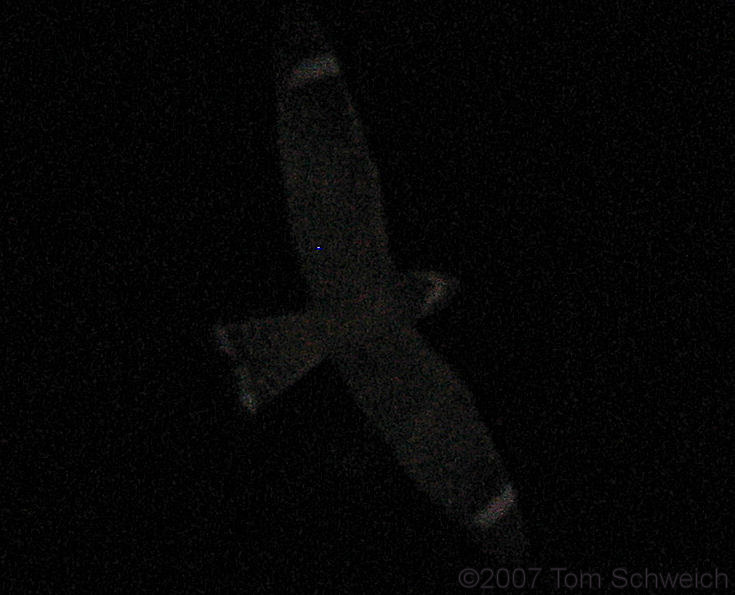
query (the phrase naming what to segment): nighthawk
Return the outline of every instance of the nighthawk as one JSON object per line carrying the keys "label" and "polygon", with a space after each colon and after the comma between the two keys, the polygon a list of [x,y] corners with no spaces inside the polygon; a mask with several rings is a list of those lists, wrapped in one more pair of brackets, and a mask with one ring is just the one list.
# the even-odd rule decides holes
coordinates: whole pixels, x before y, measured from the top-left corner
{"label": "nighthawk", "polygon": [[402,469],[432,501],[467,529],[496,561],[522,561],[526,544],[513,486],[467,388],[414,328],[414,322],[444,304],[458,285],[450,276],[433,272],[400,272],[390,258],[377,171],[370,156],[337,59],[317,23],[306,10],[295,8],[283,14],[276,44],[276,85],[278,108],[278,142],[290,223],[303,277],[309,286],[309,305],[303,312],[218,326],[216,331],[220,346],[235,361],[242,405],[253,414],[326,358],[334,363],[363,413],[379,429]]}

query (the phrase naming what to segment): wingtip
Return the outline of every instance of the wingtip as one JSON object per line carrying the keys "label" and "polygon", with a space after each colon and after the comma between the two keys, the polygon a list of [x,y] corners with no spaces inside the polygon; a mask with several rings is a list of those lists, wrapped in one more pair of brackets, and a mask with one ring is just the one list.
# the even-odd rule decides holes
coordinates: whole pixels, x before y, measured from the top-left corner
{"label": "wingtip", "polygon": [[458,290],[459,286],[459,281],[447,274],[435,271],[414,271],[409,274],[418,281],[423,290],[419,317],[425,317],[432,314],[446,305],[454,297]]}
{"label": "wingtip", "polygon": [[515,508],[517,497],[517,493],[510,484],[506,484],[501,494],[491,500],[489,503],[478,510],[472,520],[472,525],[479,529],[486,529],[491,527],[507,515],[511,510]]}
{"label": "wingtip", "polygon": [[310,10],[301,3],[287,3],[281,8],[280,21],[275,47],[276,53],[278,88],[287,89],[301,86],[309,82],[330,76],[338,76],[340,72],[339,64],[334,55],[333,50],[326,40],[323,29]]}

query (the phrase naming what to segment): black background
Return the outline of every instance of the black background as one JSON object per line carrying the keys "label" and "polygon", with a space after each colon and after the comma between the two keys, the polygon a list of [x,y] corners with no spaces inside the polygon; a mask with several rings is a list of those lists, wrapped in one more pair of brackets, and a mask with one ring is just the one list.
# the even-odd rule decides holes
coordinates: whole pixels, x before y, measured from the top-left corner
{"label": "black background", "polygon": [[[260,590],[440,592],[455,584],[458,570],[482,563],[399,471],[329,363],[316,369],[255,420],[240,415],[229,362],[217,352],[209,334],[213,323],[301,309],[307,299],[289,239],[275,144],[275,104],[270,45],[277,5],[224,3],[200,7],[136,2],[117,5],[77,3],[65,10],[29,6],[9,18],[4,54],[5,160],[6,291],[14,301],[5,341],[8,373],[2,439],[6,455],[4,591],[59,592],[60,584],[121,590]],[[315,10],[336,50],[382,177],[387,224],[395,260],[404,269],[442,269],[461,280],[460,292],[446,310],[418,327],[472,388],[517,486],[533,546],[533,565],[608,573],[616,567],[662,571],[725,569],[735,581],[732,554],[731,350],[726,345],[730,299],[724,287],[732,265],[732,93],[726,93],[725,19],[716,3],[692,3],[686,12],[662,2],[575,9],[538,3],[332,3]]]}

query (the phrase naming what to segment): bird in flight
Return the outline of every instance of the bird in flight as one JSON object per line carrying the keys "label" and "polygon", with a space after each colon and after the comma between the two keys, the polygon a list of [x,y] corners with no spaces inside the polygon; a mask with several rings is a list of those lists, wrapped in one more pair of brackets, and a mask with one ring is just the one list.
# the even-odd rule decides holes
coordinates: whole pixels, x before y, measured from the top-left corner
{"label": "bird in flight", "polygon": [[378,428],[401,467],[427,497],[465,528],[495,560],[522,561],[526,543],[514,488],[466,386],[414,328],[414,322],[445,304],[457,287],[457,281],[439,272],[398,272],[389,255],[377,170],[371,159],[337,59],[313,16],[301,7],[283,12],[275,46],[278,143],[289,219],[301,269],[309,289],[309,306],[301,312],[216,326],[219,345],[235,362],[242,404],[252,414],[267,406],[284,390],[325,359],[332,360],[365,416]]}

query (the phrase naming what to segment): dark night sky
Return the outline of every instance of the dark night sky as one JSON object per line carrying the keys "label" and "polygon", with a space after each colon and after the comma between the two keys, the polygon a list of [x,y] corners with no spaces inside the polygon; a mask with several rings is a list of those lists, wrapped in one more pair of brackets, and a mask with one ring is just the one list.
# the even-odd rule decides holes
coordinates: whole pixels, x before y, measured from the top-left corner
{"label": "dark night sky", "polygon": [[[362,584],[394,590],[455,583],[458,570],[478,563],[401,474],[329,363],[312,372],[257,420],[238,415],[234,379],[207,333],[216,322],[300,309],[306,298],[289,240],[275,144],[275,104],[269,45],[275,7],[244,9],[235,2],[200,8],[141,3],[78,5],[63,12],[30,8],[8,20],[13,34],[4,40],[9,114],[5,144],[7,287],[15,307],[7,335],[9,379],[3,436],[11,506],[2,510],[9,542],[2,579],[12,591],[58,592],[57,581],[131,589],[171,588],[190,593],[229,587],[329,589]],[[608,573],[611,568],[678,570],[727,569],[733,541],[731,428],[732,352],[726,346],[733,221],[725,206],[733,191],[731,104],[725,90],[725,29],[716,4],[690,5],[691,14],[646,1],[634,9],[542,7],[538,4],[441,2],[428,13],[421,3],[333,3],[316,11],[340,58],[383,183],[387,223],[394,257],[401,268],[447,270],[463,284],[454,303],[418,328],[472,388],[520,493],[538,565]]]}

